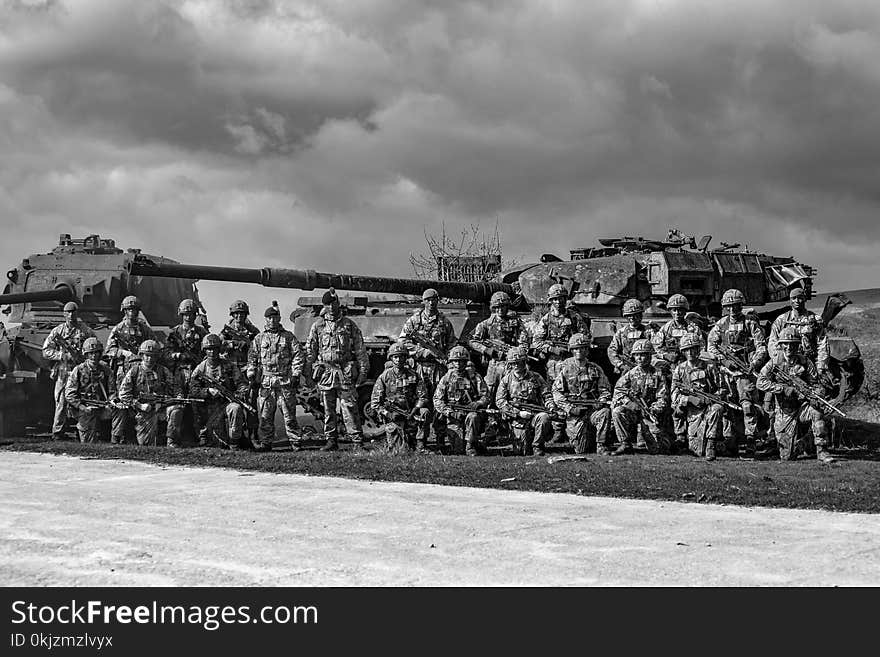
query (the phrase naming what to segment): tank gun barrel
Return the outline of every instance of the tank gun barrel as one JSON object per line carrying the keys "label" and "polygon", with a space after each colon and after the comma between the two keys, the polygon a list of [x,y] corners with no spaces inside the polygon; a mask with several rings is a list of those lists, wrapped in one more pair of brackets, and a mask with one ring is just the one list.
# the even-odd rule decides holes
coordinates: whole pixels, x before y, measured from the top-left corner
{"label": "tank gun barrel", "polygon": [[477,282],[473,283],[379,277],[332,273],[325,273],[308,270],[277,268],[254,269],[195,265],[158,262],[139,255],[132,260],[129,266],[129,274],[137,276],[151,276],[251,283],[256,283],[268,287],[308,290],[331,287],[341,290],[419,295],[429,288],[435,288],[441,297],[470,300],[487,303],[494,292],[503,291],[514,297],[513,285],[496,282]]}
{"label": "tank gun barrel", "polygon": [[55,301],[62,302],[73,301],[77,298],[72,288],[67,285],[62,285],[50,290],[46,290],[5,294],[0,296],[0,305],[50,301]]}

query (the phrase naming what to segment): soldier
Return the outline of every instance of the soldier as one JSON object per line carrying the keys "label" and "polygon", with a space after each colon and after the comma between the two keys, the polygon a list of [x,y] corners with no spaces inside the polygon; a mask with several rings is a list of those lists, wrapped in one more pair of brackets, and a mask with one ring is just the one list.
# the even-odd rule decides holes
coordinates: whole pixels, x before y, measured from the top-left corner
{"label": "soldier", "polygon": [[91,443],[100,441],[100,420],[107,415],[111,397],[116,391],[115,381],[109,367],[100,361],[103,353],[103,347],[97,337],[89,337],[83,343],[82,352],[86,360],[72,369],[68,377],[65,389],[65,398],[69,407],[76,412],[78,433],[80,442]]}
{"label": "soldier", "polygon": [[490,300],[491,316],[478,323],[473,332],[468,346],[482,355],[487,364],[485,381],[490,391],[490,399],[494,398],[494,394],[506,368],[506,352],[513,346],[528,346],[529,339],[523,323],[518,315],[510,312],[510,297],[504,291],[494,292]]}
{"label": "soldier", "polygon": [[729,442],[741,431],[745,437],[745,454],[750,457],[754,455],[759,430],[766,420],[766,414],[758,398],[754,374],[768,360],[765,337],[757,321],[743,314],[744,296],[738,289],[729,289],[722,295],[722,307],[729,313],[717,322],[710,331],[707,341],[709,352],[724,363],[727,370],[727,387],[737,393],[733,400],[739,403],[743,410],[743,427],[740,431],[739,418],[725,414],[724,423],[725,440]]}
{"label": "soldier", "polygon": [[275,415],[277,407],[281,407],[287,439],[293,451],[301,450],[301,439],[296,414],[296,388],[305,363],[305,354],[302,346],[293,334],[282,327],[280,312],[274,305],[264,311],[266,322],[264,330],[254,338],[248,356],[246,375],[249,381],[256,382],[260,385],[258,397],[259,423],[258,431],[254,446],[257,451],[271,451],[275,438]]}
{"label": "soldier", "polygon": [[243,405],[235,399],[245,399],[248,392],[247,380],[236,363],[221,360],[219,355],[224,342],[216,334],[207,334],[202,341],[201,348],[206,357],[193,370],[189,384],[190,393],[193,397],[207,399],[206,403],[196,405],[194,409],[196,426],[199,427],[199,446],[211,446],[220,443],[232,450],[240,448],[245,420]]}
{"label": "soldier", "polygon": [[515,346],[508,351],[507,360],[509,367],[499,384],[496,394],[496,405],[504,417],[509,419],[515,442],[515,448],[524,455],[544,456],[544,448],[552,430],[550,412],[555,411],[551,391],[546,382],[540,375],[528,369],[526,349]]}
{"label": "soldier", "polygon": [[[159,416],[159,411],[165,403],[163,397],[178,397],[182,395],[183,381],[166,367],[160,364],[161,349],[157,341],[145,340],[140,346],[138,352],[141,360],[133,365],[125,375],[119,387],[119,400],[134,410],[136,437],[138,445],[157,444]],[[167,428],[166,433],[168,448],[180,447],[178,441],[183,417],[183,406],[179,404],[166,405]]]}
{"label": "soldier", "polygon": [[197,310],[195,302],[191,299],[184,299],[179,303],[178,313],[182,321],[171,329],[166,342],[166,347],[169,353],[170,369],[174,374],[179,374],[184,382],[188,382],[192,371],[202,359],[201,347],[203,339],[209,332],[203,327],[195,324]]}
{"label": "soldier", "polygon": [[53,362],[51,376],[55,381],[54,395],[55,409],[52,431],[52,440],[65,440],[68,415],[65,394],[65,387],[69,371],[84,360],[82,349],[85,340],[90,337],[95,337],[95,333],[83,322],[78,317],[78,305],[74,302],[67,302],[63,308],[65,321],[52,329],[44,342],[42,353],[44,358]]}
{"label": "soldier", "polygon": [[796,460],[801,435],[809,425],[812,432],[818,460],[824,464],[836,461],[827,450],[828,440],[828,431],[824,415],[795,387],[785,380],[784,374],[794,377],[814,392],[817,396],[822,397],[824,392],[819,382],[817,368],[809,358],[798,353],[801,343],[801,336],[796,327],[785,327],[778,338],[779,349],[773,359],[764,365],[757,379],[757,388],[774,396],[776,408],[774,419],[774,427],[781,460]]}
{"label": "soldier", "polygon": [[[405,323],[399,337],[406,345],[416,364],[416,371],[425,383],[429,399],[433,399],[433,394],[440,379],[446,371],[445,355],[455,343],[455,333],[451,323],[442,312],[438,311],[439,295],[436,289],[428,288],[422,294],[423,308],[415,312]],[[426,449],[430,430],[433,426],[438,449],[442,450],[445,444],[446,434],[445,420],[440,414],[434,413],[430,423],[423,424],[420,428],[418,442],[420,449]]]}
{"label": "soldier", "polygon": [[[701,391],[723,398],[727,398],[727,391],[717,366],[698,358],[703,346],[700,336],[692,333],[686,333],[680,338],[679,351],[686,359],[677,365],[672,375],[671,391],[673,408],[677,410],[685,425],[686,444],[690,451],[698,456],[704,456],[709,461],[715,460],[717,452],[725,453],[721,440],[724,408],[721,403],[709,401],[694,391]],[[730,451],[736,453],[735,444]]]}
{"label": "soldier", "polygon": [[768,340],[768,353],[771,358],[775,357],[779,351],[778,346],[780,335],[786,327],[793,326],[797,328],[801,336],[802,348],[802,353],[815,363],[820,376],[828,369],[828,356],[827,338],[824,326],[819,316],[806,309],[806,292],[801,288],[795,288],[789,293],[791,309],[776,318],[772,323]]}
{"label": "soldier", "polygon": [[[140,302],[136,296],[130,295],[123,299],[121,309],[125,318],[112,328],[108,338],[106,355],[110,357],[111,370],[115,379],[118,391],[122,380],[133,362],[143,342],[147,340],[155,340],[154,332],[144,320],[140,318]],[[111,443],[124,443],[126,430],[132,419],[132,410],[118,405],[111,408]]]}
{"label": "soldier", "polygon": [[230,305],[229,312],[231,321],[224,325],[220,333],[224,348],[226,360],[239,366],[243,374],[247,366],[247,362],[249,347],[259,331],[248,319],[249,311],[248,304],[242,300],[236,300]]}
{"label": "soldier", "polygon": [[324,434],[326,442],[322,450],[329,451],[338,449],[339,420],[336,408],[338,400],[342,410],[342,418],[349,438],[358,450],[363,440],[361,420],[358,408],[358,387],[365,382],[369,372],[369,361],[360,328],[349,318],[343,315],[338,297],[332,288],[322,296],[323,307],[320,318],[311,326],[307,343],[308,361],[322,399],[324,414]]}
{"label": "soldier", "polygon": [[433,399],[435,412],[447,418],[447,430],[451,437],[453,448],[453,453],[474,456],[478,455],[478,436],[482,429],[482,416],[480,411],[488,407],[490,401],[488,388],[482,376],[472,368],[468,368],[469,358],[467,349],[462,346],[456,346],[449,351],[448,361],[453,365],[439,381]]}
{"label": "soldier", "polygon": [[595,446],[598,454],[606,455],[610,454],[608,439],[611,417],[611,413],[608,405],[611,399],[611,389],[607,378],[600,367],[588,359],[592,338],[591,334],[576,333],[569,340],[569,347],[574,355],[562,362],[552,386],[552,393],[555,404],[566,415],[566,432],[576,454],[584,454]]}
{"label": "soldier", "polygon": [[[570,355],[568,348],[568,340],[576,333],[590,333],[591,320],[571,308],[567,307],[568,294],[564,286],[557,284],[552,284],[548,292],[549,311],[536,322],[533,344],[534,348],[546,361],[547,382],[555,381],[559,364]],[[563,443],[565,439],[565,421],[552,418],[553,436],[552,443]]]}
{"label": "soldier", "polygon": [[419,423],[427,422],[430,404],[424,382],[415,371],[407,366],[408,349],[401,341],[389,346],[388,357],[392,364],[381,373],[374,384],[371,396],[371,405],[381,421],[385,422],[386,446],[388,452],[396,454],[414,449]]}
{"label": "soldier", "polygon": [[668,388],[664,376],[651,364],[653,347],[648,339],[639,339],[634,343],[630,352],[637,364],[623,374],[616,383],[612,401],[612,420],[620,445],[611,455],[617,456],[632,453],[637,431],[640,426],[643,439],[648,447],[649,453],[669,453],[671,449],[671,442],[664,428],[665,416],[668,406]]}
{"label": "soldier", "polygon": [[627,326],[618,328],[613,337],[607,349],[608,358],[616,373],[622,373],[631,369],[635,363],[631,355],[631,351],[635,342],[641,340],[649,340],[652,336],[651,329],[643,323],[643,305],[636,299],[629,299],[623,304],[622,315],[627,321]]}

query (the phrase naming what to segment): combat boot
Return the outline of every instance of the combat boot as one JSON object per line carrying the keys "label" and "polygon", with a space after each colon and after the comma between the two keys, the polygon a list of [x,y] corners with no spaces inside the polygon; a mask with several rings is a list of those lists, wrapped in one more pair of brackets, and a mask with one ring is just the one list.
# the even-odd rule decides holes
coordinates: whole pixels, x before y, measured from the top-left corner
{"label": "combat boot", "polygon": [[336,436],[329,436],[324,445],[319,450],[327,452],[331,451],[335,451],[339,449],[338,442]]}
{"label": "combat boot", "polygon": [[[297,441],[289,440],[290,451],[295,452],[302,451],[303,449],[299,442]],[[232,447],[230,444],[230,449],[232,449]]]}
{"label": "combat boot", "polygon": [[567,439],[566,437],[565,430],[561,428],[554,428],[553,434],[551,439],[547,445],[560,445],[565,444]]}
{"label": "combat boot", "polygon": [[712,461],[716,460],[716,446],[714,440],[708,440],[706,446],[705,453],[705,457],[706,461]]}
{"label": "combat boot", "polygon": [[742,456],[747,459],[754,459],[756,452],[756,440],[747,440],[743,447],[743,451]]}
{"label": "combat boot", "polygon": [[612,452],[609,447],[603,444],[599,444],[596,451],[597,456],[608,456],[612,454]]}
{"label": "combat boot", "polygon": [[828,464],[836,462],[836,460],[828,451],[824,445],[817,445],[816,448],[816,457],[819,462],[823,463]]}
{"label": "combat boot", "polygon": [[478,456],[478,450],[475,441],[468,441],[466,447],[466,456]]}
{"label": "combat boot", "polygon": [[428,454],[430,453],[427,446],[427,441],[422,438],[418,438],[416,445],[416,452],[420,454]]}
{"label": "combat boot", "polygon": [[615,451],[610,454],[613,456],[619,456],[627,454],[633,454],[634,450],[632,445],[628,443],[621,443]]}

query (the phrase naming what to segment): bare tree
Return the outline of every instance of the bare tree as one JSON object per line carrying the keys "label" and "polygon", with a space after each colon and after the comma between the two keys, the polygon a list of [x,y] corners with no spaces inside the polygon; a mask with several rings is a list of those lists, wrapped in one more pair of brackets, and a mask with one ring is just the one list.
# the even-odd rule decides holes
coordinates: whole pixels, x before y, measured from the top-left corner
{"label": "bare tree", "polygon": [[416,276],[422,279],[434,279],[448,281],[476,282],[495,279],[502,270],[516,263],[502,260],[502,245],[498,220],[490,234],[482,230],[477,222],[463,229],[456,239],[447,234],[444,221],[439,237],[429,234],[426,229],[424,233],[428,251],[420,253],[410,253],[410,261]]}

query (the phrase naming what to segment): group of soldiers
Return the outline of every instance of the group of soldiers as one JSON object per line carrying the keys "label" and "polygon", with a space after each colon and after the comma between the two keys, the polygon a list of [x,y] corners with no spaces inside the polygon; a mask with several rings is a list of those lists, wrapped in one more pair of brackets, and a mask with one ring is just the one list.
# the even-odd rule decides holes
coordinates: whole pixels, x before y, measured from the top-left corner
{"label": "group of soldiers", "polygon": [[[589,359],[592,342],[590,319],[569,306],[566,288],[556,283],[548,292],[549,311],[527,327],[503,291],[491,296],[491,314],[470,335],[457,340],[452,324],[438,308],[439,294],[430,288],[422,296],[422,307],[407,319],[397,341],[389,346],[385,370],[376,378],[366,413],[384,427],[386,449],[393,453],[416,451],[426,454],[432,433],[437,450],[474,456],[486,452],[485,434],[491,424],[495,435],[508,434],[516,454],[543,455],[550,444],[570,446],[576,454],[626,455],[643,443],[649,453],[691,453],[713,461],[717,456],[755,455],[757,443],[776,441],[781,459],[796,459],[802,438],[811,433],[818,460],[831,463],[827,415],[837,409],[825,399],[822,378],[829,361],[822,322],[805,307],[806,295],[799,287],[790,292],[791,309],[775,320],[767,337],[756,318],[744,314],[744,297],[738,289],[727,290],[722,297],[723,316],[706,334],[699,315],[690,312],[687,298],[674,293],[666,304],[673,318],[661,326],[644,324],[642,303],[632,298],[623,304],[624,325],[617,330],[606,352],[618,378],[613,388],[601,366]],[[242,300],[230,305],[230,320],[217,336],[196,323],[196,303],[187,299],[180,303],[181,323],[173,328],[163,347],[140,315],[139,299],[130,295],[121,303],[125,318],[111,330],[106,351],[89,327],[78,319],[76,303],[64,305],[65,322],[52,330],[44,345],[44,356],[56,364],[54,437],[63,436],[69,415],[76,418],[80,441],[98,441],[101,418],[111,416],[111,442],[122,442],[132,421],[138,444],[157,444],[160,414],[165,416],[167,446],[180,446],[185,405],[193,406],[193,423],[200,445],[239,448],[251,442],[256,450],[269,451],[275,443],[275,413],[280,405],[288,445],[296,452],[304,447],[296,416],[297,389],[304,377],[316,384],[323,405],[324,450],[336,450],[342,430],[357,450],[364,440],[358,390],[368,379],[369,361],[361,330],[343,311],[333,289],[323,295],[323,308],[304,345],[282,325],[278,306],[267,308],[262,332],[248,320],[249,308]]]}

